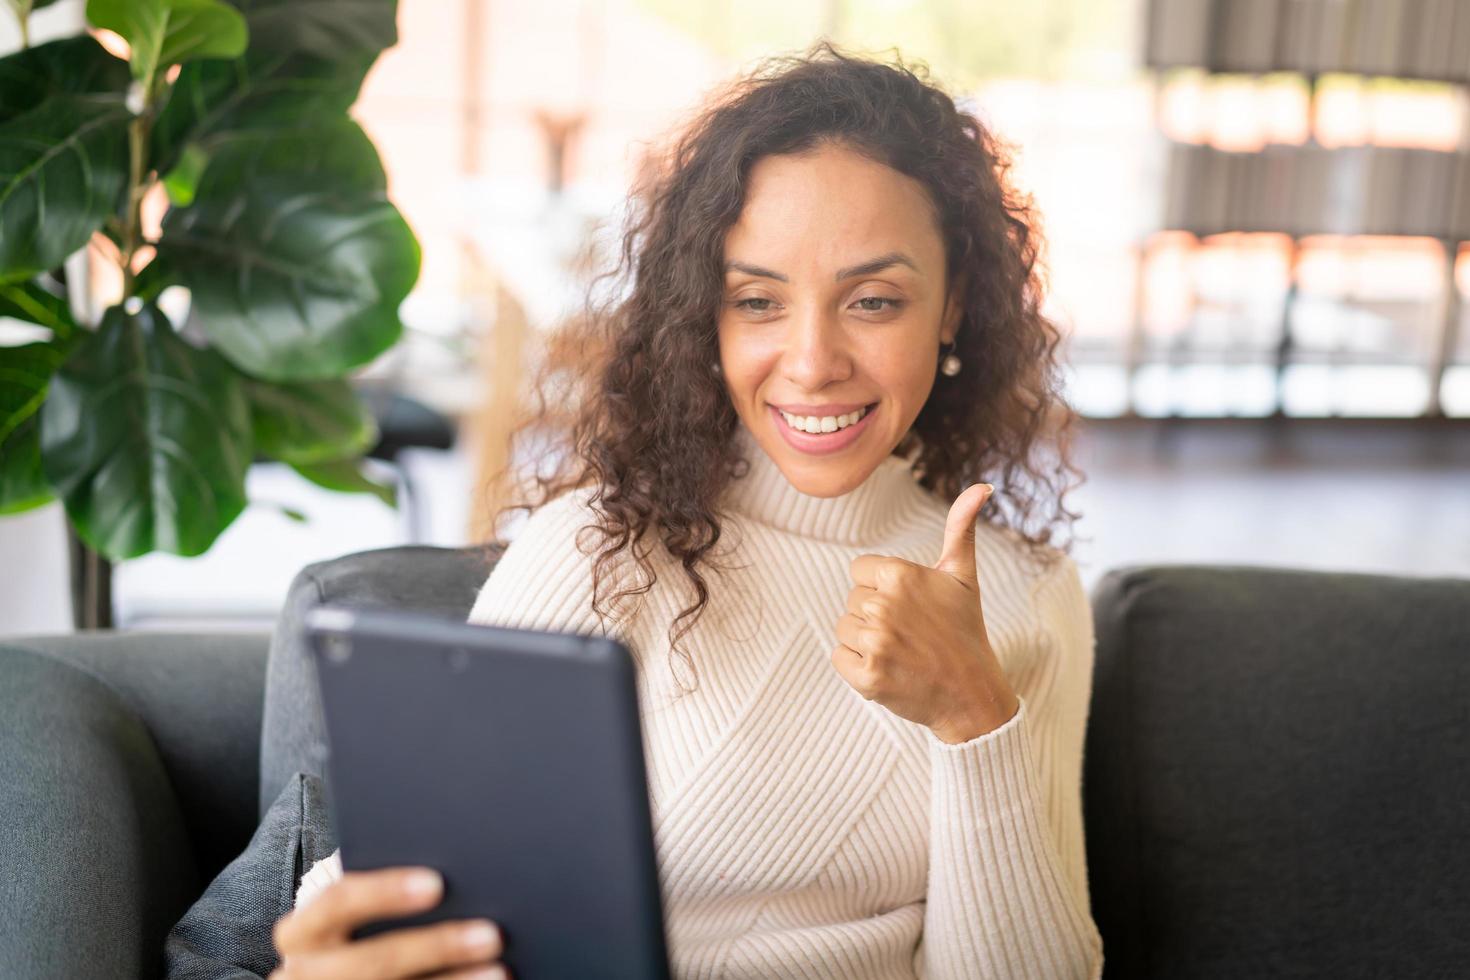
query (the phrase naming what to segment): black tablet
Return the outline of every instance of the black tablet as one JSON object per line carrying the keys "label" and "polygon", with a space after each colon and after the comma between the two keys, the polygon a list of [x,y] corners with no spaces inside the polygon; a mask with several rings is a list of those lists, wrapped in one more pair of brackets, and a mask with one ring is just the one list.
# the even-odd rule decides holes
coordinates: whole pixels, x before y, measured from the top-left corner
{"label": "black tablet", "polygon": [[309,612],[304,625],[318,676],[328,742],[326,777],[332,815],[346,871],[418,864],[439,869],[446,883],[444,901],[429,913],[366,926],[360,934],[448,919],[486,917],[499,924],[505,939],[504,961],[518,980],[566,978],[669,978],[662,907],[653,840],[633,664],[628,650],[610,639],[487,627],[414,614],[321,607]]}

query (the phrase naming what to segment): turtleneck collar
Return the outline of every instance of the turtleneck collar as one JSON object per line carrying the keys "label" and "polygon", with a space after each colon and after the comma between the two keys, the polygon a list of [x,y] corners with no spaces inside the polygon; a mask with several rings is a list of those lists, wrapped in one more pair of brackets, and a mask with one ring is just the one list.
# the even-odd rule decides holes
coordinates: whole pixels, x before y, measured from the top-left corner
{"label": "turtleneck collar", "polygon": [[861,545],[883,538],[925,501],[927,493],[914,479],[910,462],[890,454],[858,487],[843,496],[823,498],[806,495],[792,485],[742,422],[736,426],[735,443],[749,464],[749,472],[732,482],[725,495],[730,509],[752,521],[807,537],[844,544]]}

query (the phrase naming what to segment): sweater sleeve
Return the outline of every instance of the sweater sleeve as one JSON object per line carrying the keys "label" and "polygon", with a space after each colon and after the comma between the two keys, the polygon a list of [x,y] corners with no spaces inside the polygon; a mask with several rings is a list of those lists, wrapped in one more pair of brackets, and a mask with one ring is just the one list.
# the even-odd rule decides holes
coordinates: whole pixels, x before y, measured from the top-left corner
{"label": "sweater sleeve", "polygon": [[997,729],[964,743],[947,744],[926,728],[932,772],[930,866],[923,936],[915,955],[915,969],[921,979],[1002,978],[1009,980],[1054,980],[1101,977],[1102,940],[1091,917],[1081,811],[1081,759],[1091,688],[1094,636],[1090,604],[1073,561],[1064,555],[1035,589],[1039,625],[1035,657],[1010,679],[1021,703],[1015,715]]}

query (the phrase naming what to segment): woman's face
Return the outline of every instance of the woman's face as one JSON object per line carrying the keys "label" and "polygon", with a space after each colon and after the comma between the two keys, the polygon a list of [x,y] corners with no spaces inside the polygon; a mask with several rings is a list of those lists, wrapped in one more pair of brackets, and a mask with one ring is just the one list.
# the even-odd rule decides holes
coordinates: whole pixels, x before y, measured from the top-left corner
{"label": "woman's face", "polygon": [[819,498],[843,494],[859,486],[892,451],[911,426],[935,383],[939,344],[952,341],[961,315],[957,303],[947,303],[944,247],[928,195],[917,181],[848,149],[829,144],[805,154],[764,157],[751,168],[743,213],[724,241],[725,281],[718,330],[722,376],[739,418],[796,489]]}

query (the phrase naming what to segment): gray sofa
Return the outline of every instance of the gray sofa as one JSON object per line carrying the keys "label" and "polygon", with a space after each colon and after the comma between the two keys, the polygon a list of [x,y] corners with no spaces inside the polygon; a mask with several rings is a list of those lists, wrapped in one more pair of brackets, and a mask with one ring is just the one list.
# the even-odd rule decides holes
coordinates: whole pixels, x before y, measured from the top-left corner
{"label": "gray sofa", "polygon": [[[1236,567],[1152,566],[1111,570],[1092,593],[1099,640],[1084,782],[1090,885],[1111,978],[1460,977],[1470,969],[1470,582]],[[464,617],[494,557],[477,551],[405,547],[355,555],[308,568],[297,578],[275,636],[107,634],[0,640],[0,969],[6,978],[156,976],[163,936],[217,872],[246,845],[263,809],[294,771],[313,771],[313,746],[281,743],[264,714],[303,696],[294,628],[304,610],[320,602],[396,606]]]}

